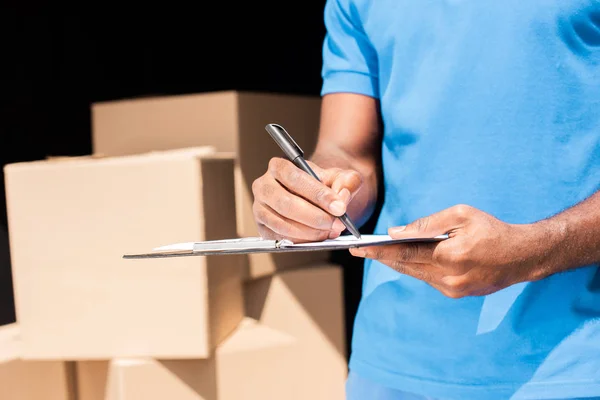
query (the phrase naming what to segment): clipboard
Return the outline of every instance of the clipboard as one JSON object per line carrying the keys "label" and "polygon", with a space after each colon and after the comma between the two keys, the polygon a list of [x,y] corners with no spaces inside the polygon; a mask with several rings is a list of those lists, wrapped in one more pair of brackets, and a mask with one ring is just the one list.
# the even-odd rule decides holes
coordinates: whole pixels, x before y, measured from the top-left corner
{"label": "clipboard", "polygon": [[158,247],[147,253],[122,255],[124,259],[166,258],[175,257],[204,256],[264,253],[323,251],[343,250],[353,248],[420,242],[427,243],[433,243],[448,239],[448,234],[433,237],[394,239],[387,235],[362,235],[360,240],[351,235],[344,236],[319,242],[295,243],[288,240],[269,240],[258,237],[240,238],[195,242],[179,243]]}

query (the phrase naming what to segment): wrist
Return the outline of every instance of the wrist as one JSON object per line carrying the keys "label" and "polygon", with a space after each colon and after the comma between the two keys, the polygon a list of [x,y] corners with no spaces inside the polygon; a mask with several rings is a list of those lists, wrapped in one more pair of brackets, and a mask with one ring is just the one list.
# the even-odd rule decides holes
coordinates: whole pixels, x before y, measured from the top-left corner
{"label": "wrist", "polygon": [[567,236],[567,227],[563,220],[548,219],[529,224],[517,225],[517,229],[521,231],[521,235],[517,235],[520,242],[519,246],[522,250],[522,260],[525,273],[524,281],[535,281],[540,280],[561,271],[561,266],[565,265],[565,261],[562,256],[563,252],[561,249]]}

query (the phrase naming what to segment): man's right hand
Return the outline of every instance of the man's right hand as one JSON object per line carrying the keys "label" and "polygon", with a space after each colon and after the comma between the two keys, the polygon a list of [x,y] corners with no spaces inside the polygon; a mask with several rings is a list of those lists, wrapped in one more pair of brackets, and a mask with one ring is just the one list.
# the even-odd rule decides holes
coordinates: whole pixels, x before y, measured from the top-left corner
{"label": "man's right hand", "polygon": [[322,169],[313,163],[308,162],[321,181],[321,183],[289,161],[281,158],[274,158],[270,160],[267,172],[253,182],[252,189],[254,197],[253,212],[261,237],[265,239],[288,239],[296,243],[322,240],[338,237],[345,228],[342,222],[337,218],[345,213],[347,205],[361,188],[363,179],[358,172],[336,168]]}

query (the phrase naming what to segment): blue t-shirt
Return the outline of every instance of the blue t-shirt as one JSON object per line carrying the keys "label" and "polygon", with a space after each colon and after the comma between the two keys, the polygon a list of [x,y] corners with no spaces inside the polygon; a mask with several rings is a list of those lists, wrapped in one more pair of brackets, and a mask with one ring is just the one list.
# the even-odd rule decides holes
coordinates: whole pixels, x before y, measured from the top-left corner
{"label": "blue t-shirt", "polygon": [[[382,151],[386,200],[375,233],[387,233],[388,227],[402,225],[460,203],[474,206],[508,223],[530,223],[553,215],[581,201],[600,189],[600,0],[328,0],[324,17],[328,33],[324,42],[323,93],[349,92],[372,96],[380,100],[384,127]],[[350,368],[358,374],[388,386],[415,393],[444,398],[561,398],[600,395],[600,267],[594,265],[555,275],[540,281],[515,285],[488,296],[450,299],[423,282],[401,274],[378,262],[366,262],[362,298],[355,322]]]}

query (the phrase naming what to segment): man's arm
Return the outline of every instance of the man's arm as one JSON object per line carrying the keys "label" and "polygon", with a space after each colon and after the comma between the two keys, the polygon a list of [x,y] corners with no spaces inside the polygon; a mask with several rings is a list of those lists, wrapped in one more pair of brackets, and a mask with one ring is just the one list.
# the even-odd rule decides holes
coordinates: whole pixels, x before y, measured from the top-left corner
{"label": "man's arm", "polygon": [[323,44],[322,93],[321,125],[318,143],[309,161],[320,182],[302,171],[287,160],[275,157],[270,161],[268,171],[253,183],[254,204],[253,211],[260,235],[264,238],[286,238],[295,242],[318,241],[338,237],[345,227],[338,217],[347,212],[357,225],[362,225],[373,212],[377,197],[380,131],[378,103],[379,92],[377,55],[362,27],[362,22],[351,9],[351,3],[346,0],[327,0],[325,7],[325,22],[327,33]]}
{"label": "man's arm", "polygon": [[324,96],[322,106],[320,132],[316,148],[309,160],[323,169],[336,168],[356,171],[362,176],[362,187],[354,196],[347,210],[349,217],[359,226],[366,222],[373,212],[377,198],[378,181],[381,171],[380,153],[381,127],[378,101],[372,97],[348,93],[337,93]]}
{"label": "man's arm", "polygon": [[478,209],[465,205],[458,205],[419,219],[404,227],[393,227],[388,230],[391,237],[399,239],[410,237],[429,237],[447,233],[449,238],[437,244],[419,243],[372,247],[350,250],[355,256],[376,259],[400,272],[425,281],[447,296],[454,298],[487,295],[517,283],[540,280],[561,272],[600,263],[600,192],[597,192],[586,200],[550,218],[530,224],[508,224]]}
{"label": "man's arm", "polygon": [[539,267],[534,269],[532,279],[539,279],[553,274],[588,265],[600,263],[600,190],[586,200],[550,218],[538,222],[532,225],[531,229],[538,242],[537,249],[541,260],[537,263]]}

